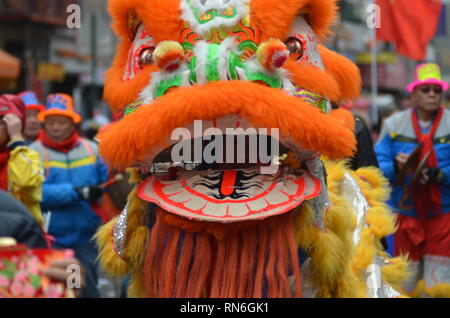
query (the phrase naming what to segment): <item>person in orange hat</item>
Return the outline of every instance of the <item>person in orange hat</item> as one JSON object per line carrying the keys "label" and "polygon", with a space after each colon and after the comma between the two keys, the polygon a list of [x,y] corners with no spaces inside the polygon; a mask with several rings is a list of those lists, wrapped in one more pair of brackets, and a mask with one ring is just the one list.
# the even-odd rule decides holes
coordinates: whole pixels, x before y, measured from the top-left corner
{"label": "person in orange hat", "polygon": [[29,146],[40,153],[43,158],[45,170],[46,179],[43,185],[43,199],[41,204],[48,233],[55,238],[55,248],[69,248],[74,250],[77,258],[81,261],[86,270],[86,287],[83,293],[83,297],[95,298],[100,296],[97,287],[97,250],[95,245],[91,240],[101,223],[100,219],[93,209],[103,194],[101,186],[107,179],[108,171],[99,156],[96,144],[79,136],[76,125],[81,122],[81,116],[75,112],[72,97],[66,94],[50,94],[47,99],[46,109],[37,116],[43,124],[38,140]]}
{"label": "person in orange hat", "polygon": [[39,133],[41,129],[41,124],[38,118],[39,113],[45,110],[45,108],[39,101],[35,93],[31,91],[25,91],[17,95],[24,101],[26,109],[26,119],[25,123],[24,136],[26,144],[28,145],[35,141],[38,137]]}

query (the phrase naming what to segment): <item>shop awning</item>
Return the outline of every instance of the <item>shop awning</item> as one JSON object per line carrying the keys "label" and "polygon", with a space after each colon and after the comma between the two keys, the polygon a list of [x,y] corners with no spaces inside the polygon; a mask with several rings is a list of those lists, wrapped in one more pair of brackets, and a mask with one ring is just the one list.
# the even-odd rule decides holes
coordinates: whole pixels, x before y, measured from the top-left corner
{"label": "shop awning", "polygon": [[21,63],[19,59],[4,51],[0,49],[0,78],[5,79],[15,79],[19,76]]}

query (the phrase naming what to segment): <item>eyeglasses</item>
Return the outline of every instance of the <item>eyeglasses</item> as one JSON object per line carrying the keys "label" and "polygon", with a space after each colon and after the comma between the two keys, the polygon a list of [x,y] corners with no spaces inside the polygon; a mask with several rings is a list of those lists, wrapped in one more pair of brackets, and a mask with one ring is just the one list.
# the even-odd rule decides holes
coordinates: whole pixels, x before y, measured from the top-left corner
{"label": "eyeglasses", "polygon": [[443,93],[443,89],[440,87],[435,87],[425,86],[420,88],[420,90],[425,94],[431,93],[430,92],[430,91],[434,91],[434,93],[438,95]]}

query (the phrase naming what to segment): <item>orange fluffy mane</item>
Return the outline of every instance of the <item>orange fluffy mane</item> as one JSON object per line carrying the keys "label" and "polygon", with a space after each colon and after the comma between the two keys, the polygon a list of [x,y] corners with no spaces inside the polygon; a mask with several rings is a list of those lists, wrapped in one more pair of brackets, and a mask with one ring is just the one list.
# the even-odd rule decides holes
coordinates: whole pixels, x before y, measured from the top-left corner
{"label": "orange fluffy mane", "polygon": [[[104,98],[116,112],[120,111],[124,105],[131,103],[146,84],[150,81],[151,74],[159,69],[155,66],[147,67],[132,80],[126,82],[122,80],[128,53],[131,44],[130,35],[129,16],[132,12],[142,21],[157,43],[168,40],[177,40],[182,24],[180,17],[180,0],[154,0],[150,1],[134,0],[109,0],[109,10],[114,22],[112,26],[120,41],[117,48],[116,55],[112,66],[106,74],[106,80]],[[336,0],[289,0],[278,2],[270,0],[252,0],[250,4],[252,15],[261,30],[263,41],[272,38],[285,39],[291,24],[298,13],[306,12],[308,21],[319,39],[324,41],[330,33],[330,28],[336,16],[337,9]],[[353,99],[359,95],[361,84],[359,71],[353,63],[344,57],[325,49],[321,49],[321,55],[326,66],[327,74],[316,67],[311,72],[309,65],[300,63],[294,67],[287,67],[298,84],[313,88],[320,93],[334,101]],[[301,75],[305,72],[314,74],[320,78],[320,82],[316,80],[311,83],[311,77]]]}
{"label": "orange fluffy mane", "polygon": [[[291,137],[302,146],[322,153],[334,159],[346,157],[352,154],[356,144],[352,131],[353,127],[351,116],[342,112],[327,115],[316,111],[313,107],[301,101],[291,100],[281,92],[249,83],[210,83],[204,87],[179,88],[158,100],[157,106],[144,105],[135,113],[121,121],[106,133],[101,135],[100,152],[114,168],[125,168],[149,152],[156,152],[167,145],[167,137],[172,129],[187,124],[194,119],[212,119],[216,116],[233,113],[243,116],[252,123],[260,127],[279,127],[283,135]],[[132,29],[131,16],[140,20],[154,39],[156,45],[162,41],[177,40],[183,25],[180,15],[180,0],[154,0],[150,1],[134,0],[109,0],[109,10],[114,20],[113,27],[120,40],[112,68],[107,72],[104,97],[114,111],[118,112],[126,105],[135,101],[139,93],[149,84],[153,73],[161,70],[154,65],[146,66],[131,79],[124,82],[123,76],[131,43],[130,29]],[[305,14],[308,22],[320,40],[326,39],[337,12],[336,0],[289,0],[278,2],[267,0],[250,0],[250,15],[260,29],[261,41],[272,38],[285,39],[292,23],[299,12]],[[357,67],[344,57],[320,46],[319,50],[325,65],[325,70],[307,63],[290,60],[284,66],[295,84],[327,98],[332,101],[338,102],[356,98],[359,94],[361,83]],[[259,107],[253,107],[251,99],[262,99]],[[126,147],[127,151],[123,153],[117,150]],[[304,121],[305,117],[312,120]]]}

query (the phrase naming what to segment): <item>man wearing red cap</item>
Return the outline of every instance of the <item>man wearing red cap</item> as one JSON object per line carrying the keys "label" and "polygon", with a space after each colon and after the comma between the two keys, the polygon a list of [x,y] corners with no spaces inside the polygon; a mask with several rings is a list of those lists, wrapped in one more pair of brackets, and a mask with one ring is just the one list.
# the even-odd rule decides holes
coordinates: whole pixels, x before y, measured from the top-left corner
{"label": "man wearing red cap", "polygon": [[2,95],[0,98],[0,190],[8,191],[26,206],[35,219],[42,225],[42,216],[40,207],[40,203],[42,196],[41,188],[44,178],[41,160],[39,153],[28,148],[25,144],[23,136],[23,129],[25,121],[25,107],[22,101],[19,97],[12,95]]}
{"label": "man wearing red cap", "polygon": [[[394,254],[408,254],[411,260],[414,275],[409,283],[404,286],[406,291],[418,295],[426,293],[432,296],[450,296],[450,112],[442,106],[443,94],[450,86],[442,80],[439,66],[431,62],[417,66],[415,80],[408,87],[414,107],[395,114],[386,120],[378,143],[375,148],[380,167],[393,186],[390,203],[394,211],[398,213],[398,229],[394,236]],[[417,284],[423,278],[423,283]]]}
{"label": "man wearing red cap", "polygon": [[107,168],[102,162],[98,154],[97,145],[86,139],[79,137],[76,126],[81,120],[81,116],[74,111],[72,97],[65,94],[53,94],[48,96],[46,109],[37,116],[45,128],[40,132],[39,139],[29,147],[41,153],[44,163],[46,179],[43,185],[43,198],[41,206],[48,229],[48,233],[55,237],[55,248],[69,248],[74,250],[77,257],[86,269],[86,287],[83,293],[83,297],[100,297],[97,287],[97,268],[96,264],[97,252],[96,246],[91,240],[101,222],[93,208],[104,192],[99,186],[107,180]]}

